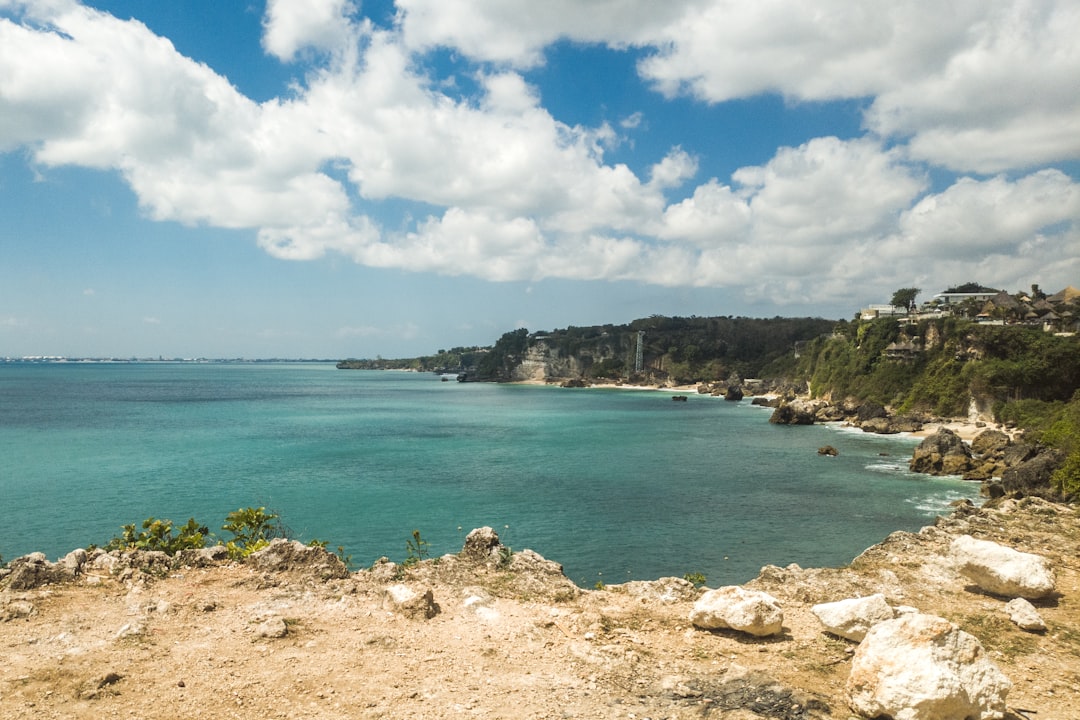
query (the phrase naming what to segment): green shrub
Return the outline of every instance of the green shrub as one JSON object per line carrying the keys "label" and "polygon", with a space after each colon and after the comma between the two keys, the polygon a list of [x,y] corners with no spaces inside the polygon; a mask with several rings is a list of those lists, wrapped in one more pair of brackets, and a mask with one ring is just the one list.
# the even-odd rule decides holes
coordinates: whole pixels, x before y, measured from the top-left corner
{"label": "green shrub", "polygon": [[205,547],[209,532],[208,528],[199,524],[192,518],[184,525],[179,527],[175,535],[172,521],[167,519],[157,519],[150,517],[142,522],[140,531],[132,524],[122,526],[122,536],[114,537],[104,546],[106,551],[130,549],[161,551],[169,555],[185,549],[197,549]]}
{"label": "green shrub", "polygon": [[267,546],[271,538],[283,537],[284,533],[278,520],[279,515],[266,512],[264,507],[255,508],[248,507],[229,513],[222,528],[234,535],[234,539],[225,543],[230,558],[242,559]]}

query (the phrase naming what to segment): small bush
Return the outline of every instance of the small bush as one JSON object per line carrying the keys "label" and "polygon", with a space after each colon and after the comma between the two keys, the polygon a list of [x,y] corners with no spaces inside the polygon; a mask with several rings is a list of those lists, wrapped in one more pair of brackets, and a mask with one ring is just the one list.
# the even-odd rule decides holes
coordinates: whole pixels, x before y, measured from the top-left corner
{"label": "small bush", "polygon": [[284,537],[277,514],[266,512],[264,507],[255,508],[249,507],[239,509],[228,514],[222,529],[232,533],[235,538],[225,544],[230,557],[234,559],[242,559],[267,546],[271,538]]}
{"label": "small bush", "polygon": [[111,539],[105,546],[105,550],[139,549],[144,550],[161,551],[171,556],[180,550],[206,548],[206,540],[209,536],[208,528],[199,524],[192,518],[175,533],[172,520],[149,517],[141,523],[141,532],[132,524],[122,526],[122,535]]}

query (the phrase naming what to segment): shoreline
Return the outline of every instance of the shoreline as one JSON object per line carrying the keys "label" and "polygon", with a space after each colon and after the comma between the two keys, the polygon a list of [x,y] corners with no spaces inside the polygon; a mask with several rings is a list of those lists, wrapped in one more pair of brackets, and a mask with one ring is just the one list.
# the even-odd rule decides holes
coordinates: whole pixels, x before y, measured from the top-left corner
{"label": "shoreline", "polygon": [[[945,418],[924,424],[921,430],[902,433],[904,435],[921,439],[932,435],[942,428],[952,431],[969,445],[973,439],[986,430],[995,430],[1006,433],[1012,440],[1016,440],[1020,432],[1014,428],[1007,428],[999,423],[983,420],[975,420],[958,418]],[[617,383],[594,383],[581,388],[573,389],[609,389],[637,391],[670,392],[674,394],[698,394],[699,384],[672,386],[636,385]],[[559,387],[564,380],[532,379],[513,381],[509,384]],[[756,397],[773,398],[776,394],[764,393],[760,395],[746,395],[746,400]],[[798,400],[810,400],[810,397],[800,396]]]}

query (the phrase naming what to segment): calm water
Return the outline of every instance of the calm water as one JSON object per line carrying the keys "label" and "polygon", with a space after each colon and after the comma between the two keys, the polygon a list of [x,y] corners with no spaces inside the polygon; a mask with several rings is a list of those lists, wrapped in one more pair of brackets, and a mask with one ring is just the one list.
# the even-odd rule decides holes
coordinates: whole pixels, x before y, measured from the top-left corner
{"label": "calm water", "polygon": [[[712,585],[750,580],[763,564],[841,565],[894,530],[921,528],[956,498],[977,496],[978,486],[906,472],[915,439],[873,436],[832,427],[770,426],[767,410],[705,396],[672,403],[670,393],[441,382],[434,375],[348,371],[316,364],[0,364],[0,553],[6,560],[38,549],[53,557],[118,535],[120,525],[156,516],[182,523],[191,516],[217,530],[230,510],[261,505],[278,512],[296,537],[339,545],[362,567],[383,555],[401,561],[410,532],[419,529],[435,555],[459,550],[468,529],[490,524],[515,549],[528,547],[563,564],[567,575],[582,585],[702,572]],[[839,448],[839,458],[818,457],[816,449],[827,443]]]}

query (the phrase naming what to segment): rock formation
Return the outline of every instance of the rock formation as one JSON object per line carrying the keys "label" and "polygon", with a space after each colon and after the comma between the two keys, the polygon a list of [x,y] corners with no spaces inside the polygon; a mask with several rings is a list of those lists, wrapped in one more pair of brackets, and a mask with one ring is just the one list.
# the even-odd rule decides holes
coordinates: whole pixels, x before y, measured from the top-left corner
{"label": "rock formation", "polygon": [[957,434],[946,428],[940,428],[933,434],[924,439],[917,447],[909,464],[910,471],[934,475],[962,475],[972,467],[972,457],[967,445]]}
{"label": "rock formation", "polygon": [[989,659],[978,640],[943,618],[922,614],[913,614],[879,623],[871,628],[855,653],[847,686],[852,710],[866,718],[890,717],[894,720],[990,720],[1004,717],[1007,696],[1012,684]]}
{"label": "rock formation", "polygon": [[827,632],[857,642],[862,641],[871,627],[878,623],[895,618],[894,609],[888,604],[883,594],[878,593],[865,597],[853,598],[815,605],[810,609],[822,623]]}
{"label": "rock formation", "polygon": [[967,535],[963,535],[953,540],[950,549],[959,573],[971,581],[981,590],[1000,596],[1013,598],[1040,599],[1051,595],[1055,590],[1055,577],[1045,558],[1029,553],[1023,553],[991,541],[979,540]]}
{"label": "rock formation", "polygon": [[739,586],[727,586],[707,591],[695,604],[690,614],[690,620],[695,626],[705,629],[730,629],[760,637],[779,634],[782,630],[783,613],[776,599],[764,591],[748,590]]}

